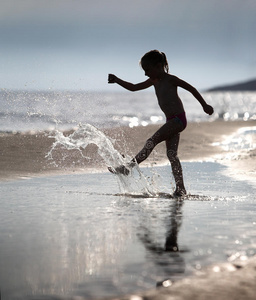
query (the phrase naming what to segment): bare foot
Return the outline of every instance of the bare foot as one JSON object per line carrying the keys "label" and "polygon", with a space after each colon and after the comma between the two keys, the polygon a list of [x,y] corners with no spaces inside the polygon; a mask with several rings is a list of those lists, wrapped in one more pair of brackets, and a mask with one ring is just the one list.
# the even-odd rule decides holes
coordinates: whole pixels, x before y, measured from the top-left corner
{"label": "bare foot", "polygon": [[185,189],[185,188],[180,189],[182,188],[176,188],[175,192],[173,194],[174,197],[182,197],[186,195],[187,193]]}
{"label": "bare foot", "polygon": [[127,176],[129,175],[130,171],[128,168],[123,165],[120,166],[116,168],[108,167],[108,169],[111,173],[116,174],[121,174]]}

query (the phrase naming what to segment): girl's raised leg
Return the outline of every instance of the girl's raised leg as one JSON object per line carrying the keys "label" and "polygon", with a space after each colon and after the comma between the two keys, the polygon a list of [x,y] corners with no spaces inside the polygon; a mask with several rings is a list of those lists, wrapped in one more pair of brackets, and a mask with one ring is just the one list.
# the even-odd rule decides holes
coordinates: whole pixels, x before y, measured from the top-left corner
{"label": "girl's raised leg", "polygon": [[164,141],[166,141],[170,139],[181,131],[182,131],[182,126],[178,123],[173,120],[171,120],[165,124],[151,137],[147,140],[143,148],[142,149],[135,157],[136,162],[139,164],[146,159],[150,154],[156,145]]}

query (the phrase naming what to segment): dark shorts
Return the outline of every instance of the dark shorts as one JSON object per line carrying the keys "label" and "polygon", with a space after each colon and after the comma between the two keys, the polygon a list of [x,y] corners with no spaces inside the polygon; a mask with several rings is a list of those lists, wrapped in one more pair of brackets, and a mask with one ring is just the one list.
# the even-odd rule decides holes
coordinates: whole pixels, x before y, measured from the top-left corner
{"label": "dark shorts", "polygon": [[176,115],[170,116],[172,117],[167,118],[166,122],[167,122],[173,119],[178,123],[182,124],[183,126],[183,130],[185,129],[187,125],[187,121],[185,112],[183,112],[181,113]]}

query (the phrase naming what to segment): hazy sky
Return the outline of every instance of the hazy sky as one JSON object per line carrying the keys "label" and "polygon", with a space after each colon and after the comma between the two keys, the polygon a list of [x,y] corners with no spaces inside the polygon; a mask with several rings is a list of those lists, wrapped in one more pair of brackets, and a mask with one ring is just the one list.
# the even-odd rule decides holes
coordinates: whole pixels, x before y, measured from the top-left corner
{"label": "hazy sky", "polygon": [[199,89],[256,78],[256,0],[250,0],[92,0],[0,0],[0,88],[15,89],[55,89],[112,90],[118,87],[107,85],[107,73],[114,73],[124,79],[134,82],[145,80],[144,74],[138,64],[139,60],[144,53],[152,49],[158,49],[166,53],[170,67],[170,72],[188,81]]}

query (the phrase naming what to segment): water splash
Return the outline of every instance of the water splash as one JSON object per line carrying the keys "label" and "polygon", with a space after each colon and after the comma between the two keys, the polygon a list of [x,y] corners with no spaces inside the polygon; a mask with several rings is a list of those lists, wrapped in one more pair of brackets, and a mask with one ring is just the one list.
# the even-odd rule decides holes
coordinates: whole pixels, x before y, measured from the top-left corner
{"label": "water splash", "polygon": [[[53,160],[53,152],[60,148],[68,150],[76,150],[80,151],[82,157],[84,157],[82,150],[86,148],[90,144],[95,144],[98,149],[98,153],[104,161],[107,167],[115,168],[121,165],[127,165],[131,161],[131,157],[123,157],[114,147],[110,139],[101,131],[96,128],[90,124],[80,124],[78,129],[71,134],[66,136],[60,131],[55,131],[55,135],[49,137],[56,139],[46,157]],[[152,196],[157,194],[156,187],[149,183],[146,178],[140,170],[138,165],[135,165],[133,168],[129,167],[130,172],[128,176],[120,174],[116,174],[118,181],[121,194],[146,195]]]}
{"label": "water splash", "polygon": [[225,138],[223,141],[219,142],[212,143],[213,146],[219,146],[223,148],[226,152],[226,155],[221,155],[222,160],[224,158],[229,160],[233,159],[233,160],[241,158],[243,156],[247,157],[250,153],[250,151],[256,150],[256,126],[253,126],[249,127],[243,127],[239,129],[234,133],[228,136],[225,136]]}

